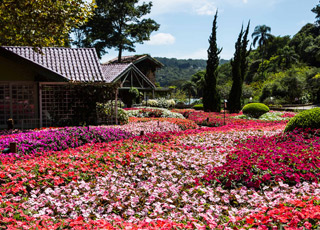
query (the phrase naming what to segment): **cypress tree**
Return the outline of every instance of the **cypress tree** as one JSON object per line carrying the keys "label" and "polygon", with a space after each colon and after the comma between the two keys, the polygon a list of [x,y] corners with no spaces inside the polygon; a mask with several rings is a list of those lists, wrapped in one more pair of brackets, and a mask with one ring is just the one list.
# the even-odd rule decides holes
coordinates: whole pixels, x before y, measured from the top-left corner
{"label": "cypress tree", "polygon": [[214,18],[211,36],[209,38],[208,59],[206,68],[205,81],[203,95],[203,102],[204,110],[207,111],[216,112],[220,112],[220,107],[221,107],[220,103],[220,98],[216,88],[216,81],[218,73],[219,61],[219,56],[217,56],[221,53],[222,49],[217,48],[216,37],[217,23],[217,19],[218,11],[217,11]]}
{"label": "cypress tree", "polygon": [[250,52],[251,51],[247,51],[247,46],[249,42],[248,37],[250,22],[249,22],[246,30],[244,32],[242,27],[236,43],[235,44],[235,50],[234,57],[231,61],[232,71],[232,76],[233,82],[229,97],[228,110],[229,108],[230,113],[236,113],[240,111],[242,107],[241,103],[242,93],[242,88],[245,77],[247,73],[248,65],[248,63],[247,58]]}

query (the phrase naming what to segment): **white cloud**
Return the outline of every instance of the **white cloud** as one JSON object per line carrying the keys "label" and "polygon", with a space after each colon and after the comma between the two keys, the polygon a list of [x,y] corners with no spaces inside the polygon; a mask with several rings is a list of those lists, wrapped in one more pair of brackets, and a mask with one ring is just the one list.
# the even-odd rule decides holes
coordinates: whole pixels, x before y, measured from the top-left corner
{"label": "white cloud", "polygon": [[216,11],[216,7],[211,3],[207,3],[201,7],[197,9],[196,10],[197,14],[202,15],[214,15]]}
{"label": "white cloud", "polygon": [[146,44],[149,45],[170,45],[175,43],[175,37],[172,35],[168,33],[158,33],[156,34],[151,36],[150,41],[147,41]]}
{"label": "white cloud", "polygon": [[216,12],[216,8],[215,4],[216,0],[196,0],[198,1],[192,0],[152,0],[153,6],[151,12],[152,15],[159,15],[167,13],[190,13],[202,15],[212,15]]}
{"label": "white cloud", "polygon": [[243,0],[243,3],[246,3],[244,4],[248,3],[248,0]]}

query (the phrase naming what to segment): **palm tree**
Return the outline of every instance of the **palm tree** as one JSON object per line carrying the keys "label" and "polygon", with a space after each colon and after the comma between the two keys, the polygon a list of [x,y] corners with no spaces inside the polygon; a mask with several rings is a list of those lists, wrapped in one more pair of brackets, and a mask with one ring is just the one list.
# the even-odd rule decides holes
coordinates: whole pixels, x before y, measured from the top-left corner
{"label": "palm tree", "polygon": [[196,84],[192,81],[186,81],[182,86],[182,90],[183,88],[184,92],[185,90],[189,98],[189,104],[190,106],[191,98],[192,94],[196,94],[197,90],[197,88]]}
{"label": "palm tree", "polygon": [[256,44],[258,41],[259,47],[261,47],[266,44],[267,40],[274,36],[269,32],[271,32],[271,28],[269,26],[263,25],[259,25],[257,26],[256,26],[253,33],[252,32],[253,44],[254,48]]}
{"label": "palm tree", "polygon": [[298,63],[299,57],[299,55],[295,53],[294,49],[288,46],[285,46],[282,50],[280,56],[285,63],[285,67],[288,68],[289,68],[294,64]]}

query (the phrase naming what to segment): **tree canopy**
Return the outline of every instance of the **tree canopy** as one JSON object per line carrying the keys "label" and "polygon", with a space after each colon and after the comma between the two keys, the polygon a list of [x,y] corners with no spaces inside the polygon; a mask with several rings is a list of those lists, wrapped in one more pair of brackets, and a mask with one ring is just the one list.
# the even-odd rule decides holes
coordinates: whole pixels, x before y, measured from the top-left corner
{"label": "tree canopy", "polygon": [[147,3],[143,2],[141,5],[137,5],[140,0],[96,0],[97,7],[92,18],[82,27],[75,31],[77,36],[74,44],[80,47],[95,47],[98,53],[99,57],[106,53],[106,48],[115,48],[119,52],[118,57],[118,61],[121,62],[121,57],[124,50],[131,52],[135,52],[135,43],[142,43],[145,41],[150,39],[150,35],[153,31],[157,31],[159,29],[160,25],[150,18],[143,17],[151,12],[152,2]]}
{"label": "tree canopy", "polygon": [[0,45],[25,46],[41,47],[50,46],[65,46],[69,44],[69,34],[71,30],[85,23],[91,15],[94,7],[94,3],[89,3],[85,0],[39,0],[35,1],[31,0],[19,0],[14,1],[10,0],[2,0],[0,3]]}

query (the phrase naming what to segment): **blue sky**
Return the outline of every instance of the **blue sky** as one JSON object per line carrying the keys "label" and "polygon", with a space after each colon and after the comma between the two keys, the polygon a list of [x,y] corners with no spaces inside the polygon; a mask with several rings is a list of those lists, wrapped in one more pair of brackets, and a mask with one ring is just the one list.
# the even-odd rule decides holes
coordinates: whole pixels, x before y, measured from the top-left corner
{"label": "blue sky", "polygon": [[[185,59],[207,59],[208,39],[211,33],[213,17],[217,8],[219,12],[218,17],[217,42],[219,47],[224,48],[219,58],[228,59],[232,58],[234,51],[234,44],[240,31],[242,23],[246,26],[248,20],[251,20],[250,35],[256,26],[264,24],[271,27],[271,33],[276,36],[293,35],[299,31],[301,27],[307,23],[313,23],[315,20],[315,14],[310,10],[320,2],[317,0],[153,0],[153,6],[151,12],[148,16],[160,24],[160,29],[151,35],[151,40],[144,43],[136,45],[136,54],[149,54],[154,57],[163,57]],[[109,60],[117,56],[117,51],[108,49],[108,53],[102,58],[102,62]],[[124,55],[131,55],[135,53],[124,52]]]}

